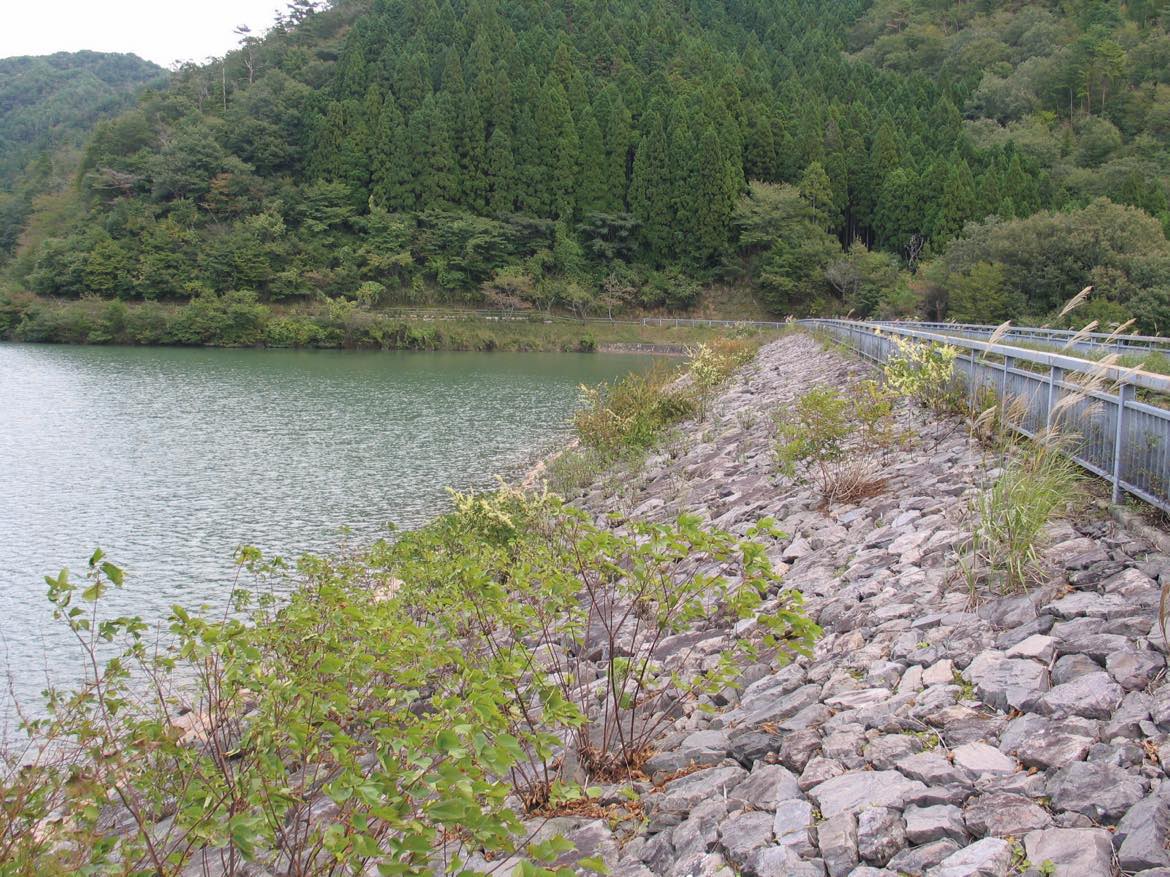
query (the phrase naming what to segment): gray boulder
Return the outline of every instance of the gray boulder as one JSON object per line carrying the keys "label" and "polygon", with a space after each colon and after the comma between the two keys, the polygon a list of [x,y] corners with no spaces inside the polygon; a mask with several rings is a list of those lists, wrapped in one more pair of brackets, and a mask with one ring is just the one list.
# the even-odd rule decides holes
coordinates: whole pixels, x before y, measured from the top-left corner
{"label": "gray boulder", "polygon": [[1119,861],[1123,870],[1134,871],[1159,867],[1170,867],[1170,854],[1167,849],[1170,812],[1166,801],[1151,796],[1134,805],[1121,820],[1114,836]]}
{"label": "gray boulder", "polygon": [[830,818],[842,812],[856,813],[862,809],[871,806],[900,808],[907,797],[922,791],[926,788],[921,782],[908,779],[896,771],[851,771],[824,781],[809,790],[808,795],[816,804],[825,818]]}
{"label": "gray boulder", "polygon": [[883,866],[906,845],[905,823],[897,811],[889,808],[874,807],[863,810],[858,817],[858,851],[861,859],[873,865]]}
{"label": "gray boulder", "polygon": [[1047,793],[1050,798],[1054,809],[1073,811],[1098,822],[1113,822],[1125,814],[1129,808],[1143,797],[1144,787],[1141,780],[1122,768],[1107,764],[1083,762],[1074,762],[1056,772],[1047,782]]}
{"label": "gray boulder", "polygon": [[820,853],[830,877],[846,877],[859,862],[857,820],[852,812],[840,811],[819,825],[817,831]]}
{"label": "gray boulder", "polygon": [[1038,867],[1050,862],[1054,869],[1051,873],[1056,877],[1112,877],[1113,851],[1109,833],[1103,829],[1089,828],[1075,828],[1069,829],[1054,828],[1028,833],[1024,839],[1025,851],[1029,861]]}
{"label": "gray boulder", "polygon": [[903,814],[906,840],[916,845],[949,838],[963,844],[968,840],[968,835],[962,813],[955,805],[934,805],[925,807],[913,806],[907,807]]}
{"label": "gray boulder", "polygon": [[993,792],[977,798],[965,807],[963,815],[968,830],[975,836],[1018,837],[1028,832],[1048,827],[1052,821],[1048,812],[1024,796],[1005,792]]}

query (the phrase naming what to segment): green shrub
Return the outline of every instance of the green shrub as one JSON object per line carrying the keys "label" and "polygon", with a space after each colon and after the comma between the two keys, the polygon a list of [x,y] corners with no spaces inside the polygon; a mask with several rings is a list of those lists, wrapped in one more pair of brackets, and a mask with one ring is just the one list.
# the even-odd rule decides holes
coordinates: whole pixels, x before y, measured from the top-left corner
{"label": "green shrub", "polygon": [[897,437],[892,420],[892,400],[882,388],[873,382],[866,382],[848,394],[832,387],[816,387],[798,398],[792,409],[778,418],[776,456],[780,471],[788,477],[796,477],[799,467],[808,472],[826,502],[854,501],[877,490],[882,485],[877,473],[877,456],[887,450]]}
{"label": "green shrub", "polygon": [[689,371],[694,383],[704,391],[710,391],[727,380],[735,371],[753,360],[759,349],[760,343],[757,339],[729,337],[721,337],[697,346],[691,353]]}
{"label": "green shrub", "polygon": [[959,349],[949,345],[916,341],[893,335],[889,337],[896,349],[883,366],[884,377],[888,386],[899,394],[907,397],[930,409],[941,412],[952,409],[955,397],[954,364]]}
{"label": "green shrub", "polygon": [[269,347],[282,348],[300,348],[312,346],[321,338],[322,330],[317,324],[308,319],[300,317],[286,317],[271,320],[265,327],[264,343]]}
{"label": "green shrub", "polygon": [[647,373],[632,373],[611,385],[603,383],[595,387],[581,387],[583,406],[575,415],[574,422],[579,439],[587,447],[609,454],[616,454],[623,447],[648,448],[658,440],[665,428],[694,415],[698,409],[693,393],[676,387],[676,377],[671,371],[659,366]]}
{"label": "green shrub", "polygon": [[[555,497],[504,493],[456,496],[454,512],[394,543],[378,543],[363,555],[301,558],[294,573],[282,562],[263,563],[255,549],[240,549],[240,565],[257,578],[255,592],[237,591],[235,612],[211,620],[174,606],[166,644],[140,618],[102,616],[103,596],[122,584],[123,572],[96,551],[83,582],[64,572],[47,579],[55,619],[70,630],[86,652],[85,681],[76,691],[49,690],[47,716],[26,726],[34,744],[0,763],[0,875],[143,874],[174,877],[211,865],[228,876],[275,868],[298,875],[484,873],[511,855],[549,863],[569,847],[563,839],[531,844],[510,796],[519,795],[533,813],[581,793],[573,774],[580,769],[589,781],[631,777],[679,703],[725,689],[746,660],[782,661],[809,650],[818,629],[801,613],[799,593],[783,590],[759,540],[777,536],[767,521],[743,538],[702,530],[693,516],[655,525],[632,522],[626,535],[602,529]],[[666,636],[750,618],[723,652],[685,666],[660,664],[653,652]],[[601,687],[581,677],[577,664],[586,655],[600,664]],[[276,604],[274,578],[295,586],[287,602]],[[576,867],[599,871],[601,863],[584,857]],[[523,873],[554,875],[530,866]]]}

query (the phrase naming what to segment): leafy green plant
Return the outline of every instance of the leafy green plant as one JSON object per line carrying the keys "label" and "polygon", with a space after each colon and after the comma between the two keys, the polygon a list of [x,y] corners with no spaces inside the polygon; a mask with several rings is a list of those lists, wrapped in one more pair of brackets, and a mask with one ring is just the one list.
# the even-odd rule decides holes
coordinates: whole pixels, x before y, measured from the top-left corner
{"label": "leafy green plant", "polygon": [[[518,859],[525,874],[552,875],[572,845],[557,836],[536,841],[512,795],[543,812],[576,798],[583,778],[630,775],[680,703],[726,687],[743,655],[759,653],[779,662],[810,647],[817,628],[801,613],[799,594],[781,589],[760,541],[775,534],[765,521],[746,539],[704,530],[690,516],[668,526],[630,522],[623,534],[600,527],[550,494],[532,497],[508,490],[486,495],[455,495],[455,511],[422,530],[356,555],[302,558],[294,568],[242,548],[240,570],[256,578],[256,591],[238,590],[233,612],[215,621],[174,606],[165,643],[138,617],[103,618],[99,608],[109,588],[122,586],[122,571],[96,552],[83,582],[64,571],[47,580],[55,617],[71,631],[86,655],[84,682],[75,690],[48,691],[47,716],[25,724],[31,742],[24,751],[7,753],[0,776],[0,875],[46,874],[179,875],[195,868],[242,876],[257,865],[295,875],[486,873],[495,861]],[[657,647],[673,634],[734,619],[752,619],[711,664],[661,656]],[[574,867],[603,871],[604,863],[585,856]],[[270,596],[278,584],[292,595],[280,603]]]}
{"label": "leafy green plant", "polygon": [[[466,571],[463,557],[437,560],[427,551],[400,572],[405,581],[433,583],[404,599],[409,606],[460,606],[467,612],[460,622],[465,650],[483,649],[491,663],[516,666],[538,696],[518,691],[511,712],[522,718],[520,727],[537,728],[555,717],[562,745],[545,749],[543,737],[525,743],[526,758],[514,768],[516,783],[532,804],[545,804],[552,784],[579,772],[589,779],[616,779],[637,771],[664,724],[675,719],[679,705],[731,685],[744,658],[762,649],[781,662],[810,648],[818,629],[800,612],[800,594],[781,588],[760,540],[777,536],[770,522],[764,520],[743,539],[700,528],[697,517],[684,515],[671,525],[627,522],[625,534],[593,525],[586,514],[549,495],[526,498],[506,490],[491,496],[456,496],[461,527],[476,519],[486,522],[474,528],[491,535],[492,554],[509,558],[494,575],[469,577],[444,571],[448,560]],[[665,638],[692,629],[704,629],[730,618],[756,620],[753,634],[737,638],[702,672],[690,665],[693,645],[666,659],[658,653]]]}
{"label": "leafy green plant", "polygon": [[739,368],[750,362],[759,350],[759,342],[752,339],[732,337],[721,337],[699,345],[691,351],[691,357],[688,369],[694,383],[704,392],[710,391],[724,382]]}
{"label": "leafy green plant", "polygon": [[809,472],[826,502],[854,501],[880,488],[881,482],[877,475],[877,454],[888,448],[895,436],[892,424],[892,402],[877,385],[867,383],[850,395],[832,387],[816,387],[800,397],[790,411],[778,419],[777,430],[776,456],[780,471],[789,477],[796,477],[799,466]]}
{"label": "leafy green plant", "polygon": [[950,345],[916,341],[891,334],[890,338],[896,349],[887,359],[883,367],[884,379],[887,385],[898,394],[909,398],[930,409],[941,412],[949,409],[953,396],[954,363],[959,350]]}
{"label": "leafy green plant", "polygon": [[698,408],[693,393],[678,386],[673,372],[659,366],[647,373],[632,373],[611,385],[604,383],[594,387],[581,387],[582,406],[573,419],[577,434],[583,445],[613,456],[624,447],[647,448],[656,442],[665,428],[694,415]]}

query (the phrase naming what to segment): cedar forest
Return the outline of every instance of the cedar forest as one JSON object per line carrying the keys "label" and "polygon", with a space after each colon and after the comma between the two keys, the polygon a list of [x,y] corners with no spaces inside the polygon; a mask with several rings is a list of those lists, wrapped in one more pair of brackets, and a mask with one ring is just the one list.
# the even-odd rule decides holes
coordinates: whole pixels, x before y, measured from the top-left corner
{"label": "cedar forest", "polygon": [[[996,321],[1009,318],[1054,321],[1059,304],[1090,283],[1095,292],[1076,320],[1115,324],[1133,317],[1145,332],[1170,331],[1170,151],[1170,15],[1158,2],[870,0],[336,0],[330,5],[297,0],[263,37],[244,32],[238,50],[203,65],[187,65],[93,128],[65,179],[1,215],[6,280],[0,281],[0,333],[49,300],[103,299],[233,303],[240,308],[348,301],[363,306],[454,304],[592,314],[704,311],[728,316],[732,291],[745,291],[767,312]],[[3,183],[9,203],[44,157]]]}

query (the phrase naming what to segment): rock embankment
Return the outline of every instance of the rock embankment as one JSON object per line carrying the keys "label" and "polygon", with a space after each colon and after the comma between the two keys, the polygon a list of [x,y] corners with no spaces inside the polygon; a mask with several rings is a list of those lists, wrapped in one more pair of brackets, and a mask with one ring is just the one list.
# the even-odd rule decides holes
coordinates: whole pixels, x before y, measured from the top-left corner
{"label": "rock embankment", "polygon": [[1166,685],[1165,645],[1155,625],[1160,585],[1170,573],[1170,560],[1101,514],[1051,525],[1044,557],[1052,572],[1049,582],[1022,595],[971,594],[957,567],[958,549],[969,530],[971,498],[995,477],[996,459],[956,425],[907,409],[898,416],[917,439],[890,452],[883,466],[885,490],[861,504],[823,508],[816,491],[775,474],[771,415],[817,384],[839,387],[871,375],[867,366],[797,334],[773,343],[709,405],[705,418],[635,474],[603,481],[576,502],[601,517],[615,509],[656,521],[698,511],[713,525],[739,532],[768,515],[788,534],[772,555],[825,632],[813,656],[781,669],[763,665],[744,668],[744,688],[718,713],[693,712],[678,721],[647,769],[662,780],[691,765],[701,769],[645,789],[643,829],[633,838],[612,835],[605,823],[567,820],[561,825],[623,875],[670,875],[998,877],[1011,874],[1170,876],[1167,833],[1170,787],[1170,685]]}

